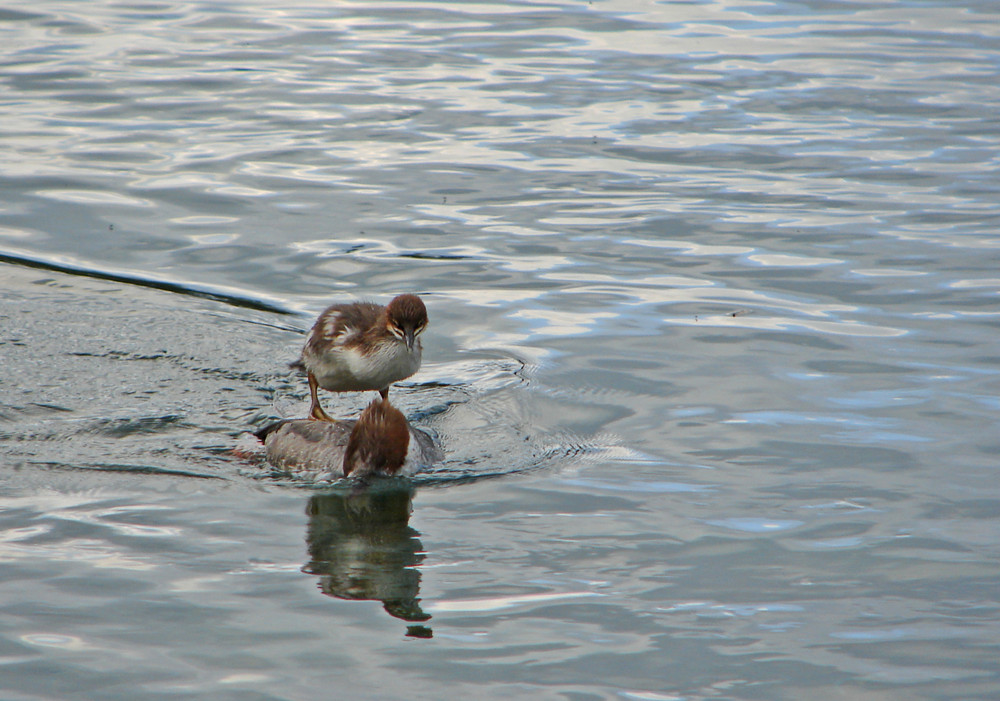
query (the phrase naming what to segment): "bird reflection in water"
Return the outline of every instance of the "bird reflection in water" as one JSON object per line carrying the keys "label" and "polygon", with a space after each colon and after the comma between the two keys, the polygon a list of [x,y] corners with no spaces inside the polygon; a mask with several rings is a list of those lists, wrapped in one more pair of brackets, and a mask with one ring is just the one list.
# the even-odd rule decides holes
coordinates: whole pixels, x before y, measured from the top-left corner
{"label": "bird reflection in water", "polygon": [[417,567],[424,558],[418,532],[408,525],[414,490],[412,485],[395,480],[380,480],[360,490],[332,492],[311,496],[307,508],[309,518],[307,541],[310,560],[303,568],[303,572],[320,576],[319,587],[327,595],[343,599],[381,601],[386,612],[392,616],[412,624],[407,627],[408,637],[432,638],[432,628],[421,624],[432,618],[420,607],[419,590],[421,574]]}

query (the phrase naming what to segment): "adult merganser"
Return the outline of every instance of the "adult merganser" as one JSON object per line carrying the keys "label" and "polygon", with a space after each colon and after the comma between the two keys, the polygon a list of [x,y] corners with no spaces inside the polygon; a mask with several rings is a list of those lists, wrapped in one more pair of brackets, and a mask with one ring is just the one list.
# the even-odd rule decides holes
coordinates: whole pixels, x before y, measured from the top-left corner
{"label": "adult merganser", "polygon": [[411,475],[423,467],[441,459],[442,455],[429,435],[410,426],[401,412],[390,404],[388,399],[376,398],[362,413],[357,421],[318,421],[311,419],[289,419],[271,424],[255,434],[265,444],[267,460],[276,467],[300,477],[320,481],[350,476],[363,479],[372,476],[400,476]]}
{"label": "adult merganser", "polygon": [[291,367],[307,371],[311,398],[310,417],[317,420],[332,421],[320,405],[316,388],[337,392],[350,391],[378,390],[385,401],[391,384],[413,375],[420,368],[422,347],[418,337],[427,326],[428,320],[425,305],[417,295],[404,294],[393,298],[386,307],[368,302],[332,305],[319,316],[302,351],[300,359],[292,363]]}

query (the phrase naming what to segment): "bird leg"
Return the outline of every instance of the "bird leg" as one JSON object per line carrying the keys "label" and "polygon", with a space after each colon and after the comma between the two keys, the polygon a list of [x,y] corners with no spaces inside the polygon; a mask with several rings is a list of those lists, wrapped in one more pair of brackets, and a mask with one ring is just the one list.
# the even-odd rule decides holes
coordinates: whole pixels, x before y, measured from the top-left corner
{"label": "bird leg", "polygon": [[311,405],[309,413],[309,418],[322,421],[333,422],[333,419],[326,414],[319,401],[318,394],[318,383],[314,375],[310,371],[308,378],[311,400]]}
{"label": "bird leg", "polygon": [[387,385],[387,387],[380,389],[379,392],[383,401],[388,401],[389,388]]}

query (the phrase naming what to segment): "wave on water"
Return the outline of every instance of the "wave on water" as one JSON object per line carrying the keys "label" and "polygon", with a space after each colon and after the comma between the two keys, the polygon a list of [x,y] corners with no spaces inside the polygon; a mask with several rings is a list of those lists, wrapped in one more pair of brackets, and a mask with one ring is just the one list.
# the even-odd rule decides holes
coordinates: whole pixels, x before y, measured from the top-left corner
{"label": "wave on water", "polygon": [[120,283],[221,302],[227,305],[284,315],[295,315],[300,313],[275,300],[268,300],[258,295],[252,295],[248,292],[221,287],[173,281],[163,278],[135,273],[103,269],[79,262],[67,260],[62,255],[58,259],[37,257],[28,254],[0,250],[0,263],[5,263],[106,281]]}
{"label": "wave on water", "polygon": [[[428,432],[446,455],[443,461],[427,466],[411,478],[414,485],[421,486],[445,486],[557,468],[570,462],[589,461],[620,455],[623,450],[615,437],[605,434],[588,438],[565,430],[547,430],[539,421],[530,382],[531,368],[522,361],[512,358],[499,358],[429,366],[420,372],[431,376],[427,382],[402,384],[393,389],[393,399],[403,409],[414,428]],[[301,480],[272,470],[264,462],[260,443],[247,432],[240,437],[237,451],[256,465],[254,474],[294,485],[316,486],[315,482]],[[258,422],[262,425],[274,418],[288,418],[305,416],[308,403],[282,396],[272,404],[278,416],[270,416]],[[354,400],[326,394],[327,404],[342,407]],[[346,408],[339,413],[348,416]],[[329,481],[317,486],[329,486]]]}

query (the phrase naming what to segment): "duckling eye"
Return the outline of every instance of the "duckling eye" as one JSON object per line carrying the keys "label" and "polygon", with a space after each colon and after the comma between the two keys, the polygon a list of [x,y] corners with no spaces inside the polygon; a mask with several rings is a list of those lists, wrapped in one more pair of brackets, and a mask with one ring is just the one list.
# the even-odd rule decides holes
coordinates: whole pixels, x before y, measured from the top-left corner
{"label": "duckling eye", "polygon": [[418,335],[422,333],[425,329],[427,325],[425,323],[415,328],[414,333],[414,335]]}
{"label": "duckling eye", "polygon": [[398,338],[403,338],[404,333],[397,325],[393,324],[389,324],[388,329],[392,335]]}

